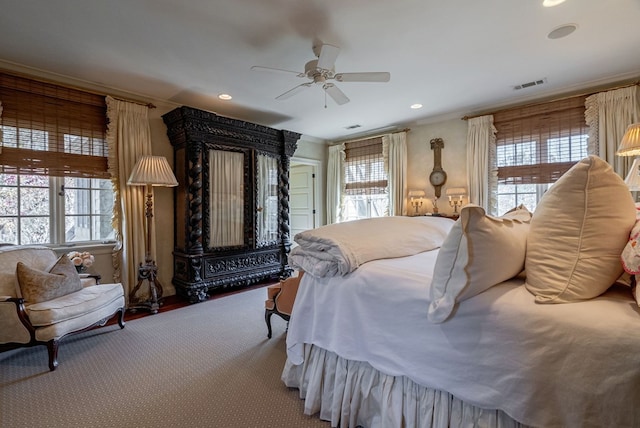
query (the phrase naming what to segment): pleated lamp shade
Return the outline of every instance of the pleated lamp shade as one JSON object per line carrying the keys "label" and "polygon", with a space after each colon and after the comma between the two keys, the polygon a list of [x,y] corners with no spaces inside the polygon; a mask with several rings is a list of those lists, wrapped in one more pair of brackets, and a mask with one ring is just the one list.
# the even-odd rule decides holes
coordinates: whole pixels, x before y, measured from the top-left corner
{"label": "pleated lamp shade", "polygon": [[449,196],[463,196],[467,194],[466,188],[458,187],[459,188],[453,187],[455,188],[450,188],[446,190],[446,195]]}
{"label": "pleated lamp shade", "polygon": [[409,199],[410,197],[413,201],[414,198],[421,198],[425,196],[425,191],[421,190],[410,190],[408,193]]}
{"label": "pleated lamp shade", "polygon": [[636,123],[629,126],[626,131],[620,144],[618,150],[616,154],[620,156],[635,156],[640,155],[640,123]]}
{"label": "pleated lamp shade", "polygon": [[132,171],[127,184],[132,185],[145,185],[171,187],[178,186],[178,183],[165,157],[159,156],[143,155],[137,162]]}

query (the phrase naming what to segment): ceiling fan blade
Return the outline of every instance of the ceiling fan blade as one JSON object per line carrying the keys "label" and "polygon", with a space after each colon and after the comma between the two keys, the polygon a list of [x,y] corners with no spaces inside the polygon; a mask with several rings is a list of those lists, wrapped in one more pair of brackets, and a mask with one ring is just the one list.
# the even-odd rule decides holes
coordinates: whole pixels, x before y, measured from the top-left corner
{"label": "ceiling fan blade", "polygon": [[323,88],[328,95],[339,105],[342,105],[347,103],[351,100],[336,86],[330,83],[323,84]]}
{"label": "ceiling fan blade", "polygon": [[277,100],[282,100],[287,99],[301,92],[312,85],[312,82],[308,82],[299,85],[291,89],[276,97]]}
{"label": "ceiling fan blade", "polygon": [[390,72],[358,72],[356,73],[339,73],[334,76],[334,79],[340,82],[388,82],[390,79]]}
{"label": "ceiling fan blade", "polygon": [[305,77],[305,74],[301,72],[289,70],[275,68],[259,66],[252,66],[251,69],[253,71],[263,71],[276,73],[293,74],[297,75],[299,77]]}
{"label": "ceiling fan blade", "polygon": [[318,59],[317,67],[324,70],[333,70],[336,59],[340,50],[338,47],[331,45],[327,44],[323,44]]}

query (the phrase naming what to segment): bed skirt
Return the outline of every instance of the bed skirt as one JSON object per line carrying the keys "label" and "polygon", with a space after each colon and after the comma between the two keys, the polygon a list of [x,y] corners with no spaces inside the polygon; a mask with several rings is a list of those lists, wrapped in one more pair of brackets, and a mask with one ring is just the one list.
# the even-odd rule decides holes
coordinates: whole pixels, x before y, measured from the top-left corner
{"label": "bed skirt", "polygon": [[486,410],[466,403],[445,392],[421,386],[404,376],[392,376],[381,373],[365,362],[352,361],[340,357],[334,353],[313,345],[305,344],[303,364],[296,366],[287,360],[282,375],[282,379],[286,386],[299,389],[300,397],[305,400],[304,413],[310,415],[319,414],[320,419],[330,421],[333,427],[354,428],[361,426],[365,428],[399,428],[410,427],[433,428],[466,427],[508,428],[525,427],[500,410]]}

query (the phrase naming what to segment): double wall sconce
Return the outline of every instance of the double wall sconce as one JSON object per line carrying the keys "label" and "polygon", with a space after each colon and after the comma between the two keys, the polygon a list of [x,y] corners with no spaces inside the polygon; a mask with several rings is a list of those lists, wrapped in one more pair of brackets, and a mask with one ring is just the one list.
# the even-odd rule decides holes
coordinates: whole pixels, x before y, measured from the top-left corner
{"label": "double wall sconce", "polygon": [[425,192],[422,190],[409,190],[408,194],[410,201],[411,206],[415,209],[413,215],[416,216],[420,215],[419,210],[423,204],[423,199],[425,196]]}
{"label": "double wall sconce", "polygon": [[446,190],[446,194],[448,197],[450,206],[454,208],[454,215],[459,215],[458,209],[462,207],[463,203],[463,200],[467,193],[465,188],[457,187],[455,188],[450,188]]}

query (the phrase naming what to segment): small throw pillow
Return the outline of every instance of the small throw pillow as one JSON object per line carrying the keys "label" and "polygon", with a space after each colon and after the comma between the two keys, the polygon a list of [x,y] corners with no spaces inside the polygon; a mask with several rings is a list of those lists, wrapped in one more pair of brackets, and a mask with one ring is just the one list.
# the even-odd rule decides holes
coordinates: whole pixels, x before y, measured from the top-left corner
{"label": "small throw pillow", "polygon": [[629,238],[629,234],[635,222],[634,203],[629,189],[608,163],[593,155],[578,162],[557,181],[542,197],[532,218],[525,263],[526,273],[526,287],[535,297],[537,303],[564,303],[591,299],[603,293],[613,284],[623,271],[620,256]]}
{"label": "small throw pillow", "polygon": [[17,263],[16,273],[20,289],[25,302],[30,304],[37,303],[54,299],[82,289],[80,278],[71,260],[66,255],[62,255],[48,272],[33,269],[21,262]]}
{"label": "small throw pillow", "polygon": [[527,235],[532,214],[522,205],[499,217],[488,216],[482,207],[470,204],[462,208],[460,217],[445,240],[440,250],[435,263],[433,279],[430,290],[431,301],[428,311],[428,319],[435,324],[445,321],[453,311],[455,304],[474,296],[501,282],[518,275],[524,268]]}

